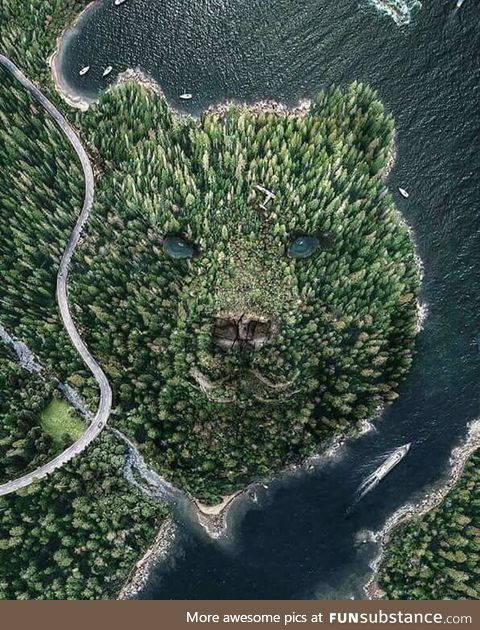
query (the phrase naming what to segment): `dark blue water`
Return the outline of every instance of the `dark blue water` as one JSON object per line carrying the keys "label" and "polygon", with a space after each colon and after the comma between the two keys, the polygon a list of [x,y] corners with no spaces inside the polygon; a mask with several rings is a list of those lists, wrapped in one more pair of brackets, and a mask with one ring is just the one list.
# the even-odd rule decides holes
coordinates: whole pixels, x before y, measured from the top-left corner
{"label": "dark blue water", "polygon": [[[463,440],[468,422],[480,416],[480,357],[470,343],[480,332],[480,149],[480,8],[477,0],[467,0],[461,12],[453,12],[454,1],[425,2],[408,26],[400,27],[362,0],[197,0],[130,0],[115,11],[111,2],[102,3],[65,39],[59,62],[66,80],[75,92],[92,96],[108,82],[100,76],[105,65],[115,65],[110,82],[118,71],[137,65],[157,78],[170,102],[179,106],[178,94],[189,90],[195,98],[183,107],[193,112],[227,97],[250,101],[270,97],[289,102],[308,96],[329,83],[345,84],[356,79],[373,84],[396,119],[398,159],[389,181],[392,190],[402,185],[412,193],[408,201],[398,197],[398,206],[413,229],[425,272],[422,299],[430,307],[412,371],[402,387],[400,397],[377,424],[377,430],[349,443],[336,457],[315,469],[273,481],[267,490],[260,489],[259,504],[244,502],[234,509],[234,525],[229,539],[221,544],[209,540],[183,519],[175,548],[166,561],[160,564],[141,596],[145,598],[256,598],[359,597],[377,547],[355,542],[359,530],[378,529],[399,506],[420,496],[445,473],[452,448]],[[414,444],[404,461],[347,516],[358,484],[384,452],[410,441]],[[78,67],[92,65],[91,73],[80,79]]]}

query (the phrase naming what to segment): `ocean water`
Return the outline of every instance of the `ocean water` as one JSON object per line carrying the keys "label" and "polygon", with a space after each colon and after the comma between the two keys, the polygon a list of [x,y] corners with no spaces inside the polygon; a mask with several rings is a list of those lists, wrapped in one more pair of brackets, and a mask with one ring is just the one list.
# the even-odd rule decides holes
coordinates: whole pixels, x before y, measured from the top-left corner
{"label": "ocean water", "polygon": [[[58,62],[63,76],[73,92],[92,98],[127,67],[139,67],[158,80],[169,102],[195,114],[208,105],[230,98],[248,101],[273,98],[289,104],[310,96],[324,86],[360,80],[372,84],[396,119],[398,158],[388,183],[393,191],[402,186],[411,192],[408,201],[398,195],[398,206],[414,231],[418,252],[425,266],[421,300],[428,305],[429,314],[418,340],[418,350],[412,371],[402,387],[400,399],[384,413],[375,430],[351,442],[334,457],[311,470],[284,476],[258,489],[257,503],[246,497],[233,509],[231,534],[221,543],[212,541],[179,513],[179,536],[170,556],[159,564],[140,597],[157,599],[294,598],[335,598],[360,597],[377,545],[357,542],[360,530],[377,530],[395,510],[409,500],[420,498],[446,471],[451,450],[463,440],[468,422],[480,416],[480,355],[471,343],[480,333],[480,105],[480,6],[476,0],[466,0],[461,11],[455,11],[455,0],[425,1],[400,24],[368,0],[128,0],[116,9],[110,0],[96,4],[64,39]],[[349,513],[357,487],[387,451],[411,441],[411,451],[399,465]],[[100,76],[105,65],[115,66],[111,76],[105,79]],[[185,90],[195,95],[187,104],[178,99]],[[83,65],[91,65],[91,71],[82,78],[77,73]]]}

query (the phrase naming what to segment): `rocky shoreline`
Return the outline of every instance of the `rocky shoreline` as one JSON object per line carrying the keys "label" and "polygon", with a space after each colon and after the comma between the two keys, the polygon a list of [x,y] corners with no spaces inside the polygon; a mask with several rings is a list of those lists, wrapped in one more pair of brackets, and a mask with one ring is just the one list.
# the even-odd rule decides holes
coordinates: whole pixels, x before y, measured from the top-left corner
{"label": "rocky shoreline", "polygon": [[246,108],[255,113],[273,113],[281,116],[296,117],[305,116],[308,112],[313,102],[309,99],[302,99],[295,105],[290,107],[277,101],[267,99],[248,104],[246,101],[233,100],[229,100],[210,106],[205,110],[205,114],[217,114],[221,116],[225,116],[231,108]]}
{"label": "rocky shoreline", "polygon": [[[214,506],[206,506],[191,497],[195,510],[195,515],[199,524],[212,539],[219,539],[228,534],[228,525],[230,513],[233,507],[238,505],[240,499],[255,496],[255,490],[260,485],[266,488],[271,481],[270,477],[251,483],[245,488],[224,498],[222,502]],[[350,439],[354,439],[376,429],[372,421],[381,417],[384,408],[379,408],[377,413],[372,419],[363,421],[352,435],[339,435],[332,439],[330,444],[324,452],[310,456],[301,463],[297,464],[292,464],[274,478],[295,474],[300,471],[311,470],[321,462],[329,459],[337,455],[341,449]]]}
{"label": "rocky shoreline", "polygon": [[386,594],[381,588],[378,582],[379,570],[384,558],[387,544],[395,530],[410,519],[424,515],[437,507],[458,482],[470,457],[480,446],[480,418],[469,425],[468,433],[463,444],[453,450],[449,462],[449,469],[446,475],[446,479],[423,499],[416,503],[408,503],[395,512],[386,522],[383,528],[371,536],[371,540],[380,543],[380,550],[371,565],[373,573],[363,588],[367,599],[383,599]]}
{"label": "rocky shoreline", "polygon": [[119,593],[117,600],[123,600],[134,599],[139,592],[144,588],[148,581],[151,571],[157,562],[168,555],[169,551],[175,540],[176,536],[176,527],[174,523],[171,519],[167,519],[162,524],[160,528],[153,544],[146,552],[142,558],[135,564],[125,584]]}
{"label": "rocky shoreline", "polygon": [[[264,488],[270,480],[263,480],[263,482],[256,482],[237,492],[224,498],[222,502],[214,506],[205,506],[191,497],[191,503],[195,510],[194,516],[207,535],[214,540],[218,540],[228,535],[229,519],[233,507],[238,505],[239,500],[255,493],[255,489],[260,483]],[[150,573],[158,561],[166,557],[175,538],[175,527],[172,521],[167,520],[160,529],[154,543],[147,551],[143,557],[135,566],[120,593],[118,599],[130,599],[136,596],[147,583]],[[324,453],[313,455],[300,464],[293,464],[284,471],[281,475],[291,475],[303,470],[312,469],[321,462],[337,455],[341,449],[348,441],[374,430],[375,427],[371,420],[362,422],[354,436],[338,436],[332,440],[330,445]],[[380,417],[383,409],[379,409],[378,414],[374,419]]]}

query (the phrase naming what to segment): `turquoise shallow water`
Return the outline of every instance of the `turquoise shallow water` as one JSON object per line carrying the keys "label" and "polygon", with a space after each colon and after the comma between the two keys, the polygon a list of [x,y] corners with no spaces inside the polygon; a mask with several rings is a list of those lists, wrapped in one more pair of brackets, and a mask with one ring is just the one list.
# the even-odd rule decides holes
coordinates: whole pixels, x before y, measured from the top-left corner
{"label": "turquoise shallow water", "polygon": [[[453,12],[454,2],[425,1],[408,26],[399,26],[365,0],[129,0],[116,10],[111,1],[99,3],[65,39],[60,61],[63,75],[74,91],[92,97],[126,67],[138,66],[157,79],[170,102],[196,114],[208,105],[229,98],[252,101],[270,97],[289,103],[314,95],[316,90],[332,83],[345,84],[356,79],[371,83],[396,118],[398,158],[389,183],[393,190],[402,185],[412,193],[408,202],[398,195],[398,206],[413,229],[425,272],[422,298],[430,307],[413,369],[402,390],[400,399],[384,414],[377,430],[347,445],[339,457],[313,470],[278,480],[259,490],[259,503],[245,501],[237,510],[236,524],[227,545],[209,541],[179,516],[180,534],[169,560],[159,565],[142,598],[274,598],[359,596],[376,549],[372,544],[358,546],[354,539],[361,529],[378,529],[399,506],[420,495],[445,472],[451,450],[464,438],[468,421],[480,416],[480,357],[470,343],[480,332],[480,189],[477,178],[480,166],[479,66],[480,6],[473,0],[466,0],[462,12]],[[414,444],[404,461],[347,516],[357,486],[381,454],[410,440]],[[178,97],[185,90],[195,95],[191,102],[182,104]],[[100,75],[107,64],[115,67],[107,80]],[[79,78],[78,69],[88,64],[93,70]]]}

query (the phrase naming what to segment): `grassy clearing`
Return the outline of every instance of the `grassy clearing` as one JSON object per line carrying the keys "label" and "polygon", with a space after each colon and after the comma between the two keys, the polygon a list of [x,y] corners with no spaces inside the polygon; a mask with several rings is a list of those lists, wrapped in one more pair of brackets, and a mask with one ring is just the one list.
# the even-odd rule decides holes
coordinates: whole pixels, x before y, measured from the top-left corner
{"label": "grassy clearing", "polygon": [[79,438],[85,430],[85,424],[65,401],[54,399],[43,412],[41,416],[41,425],[45,432],[49,434],[57,445],[63,445],[67,442],[73,442]]}

